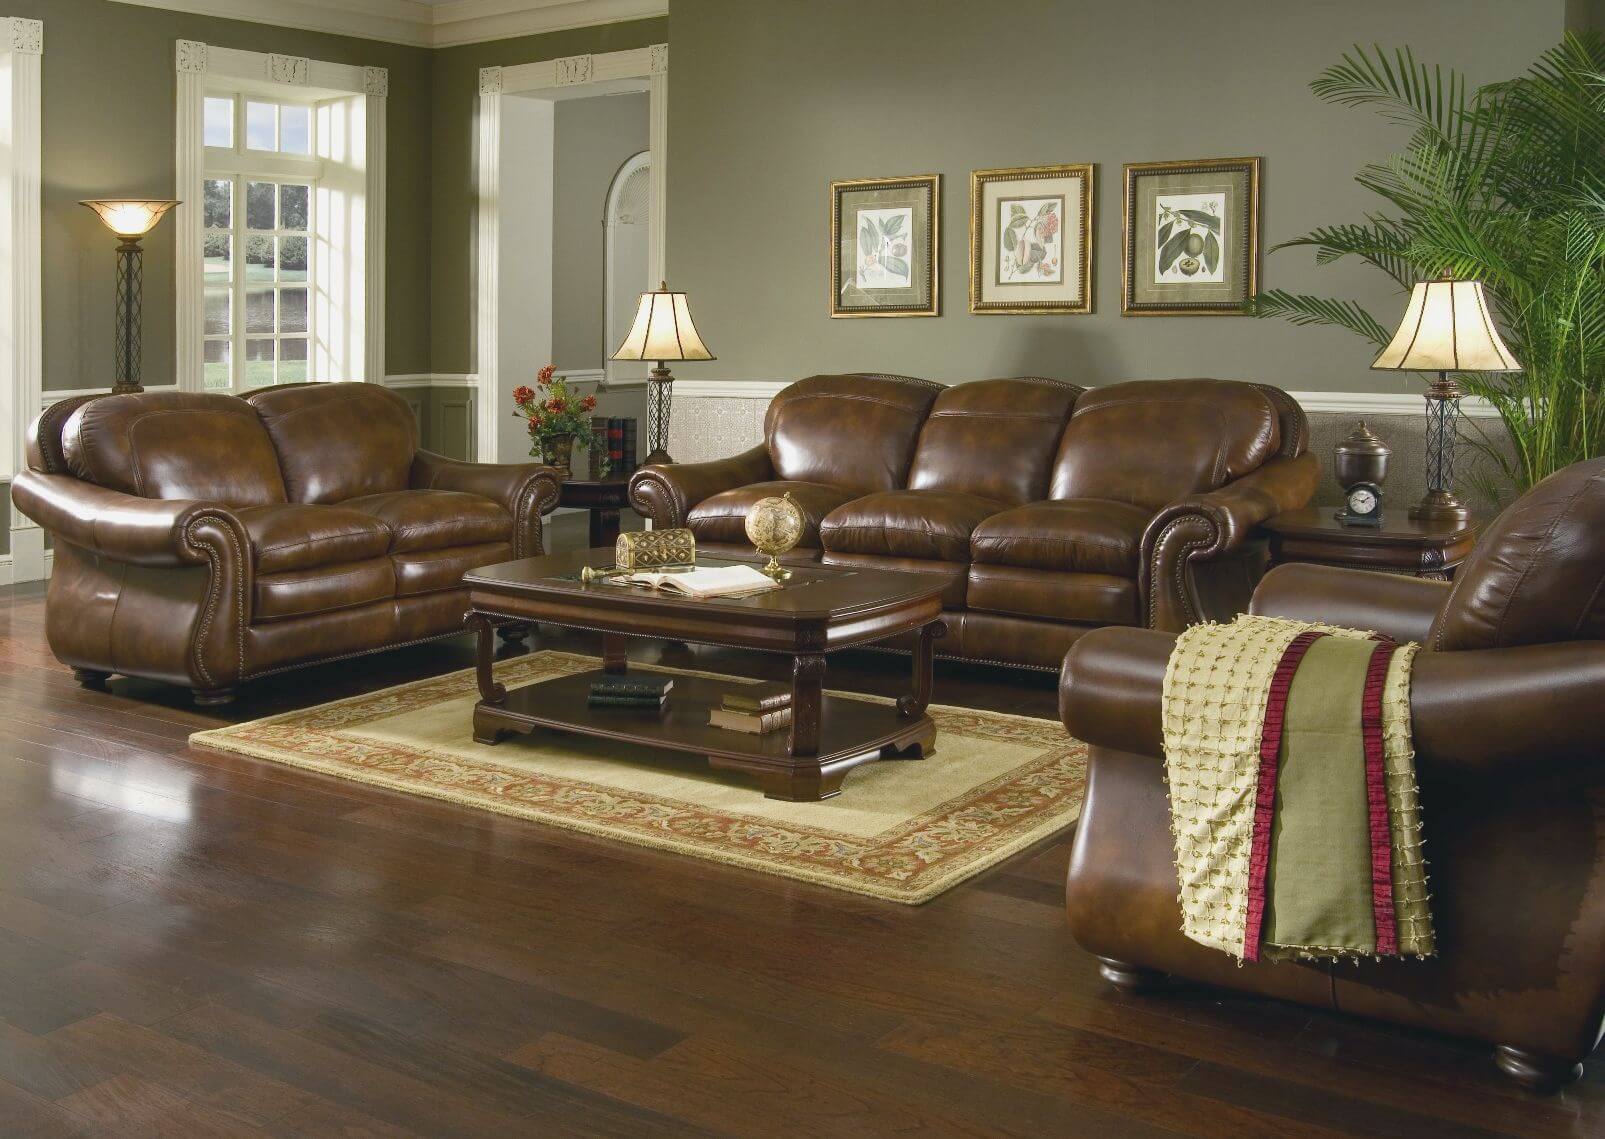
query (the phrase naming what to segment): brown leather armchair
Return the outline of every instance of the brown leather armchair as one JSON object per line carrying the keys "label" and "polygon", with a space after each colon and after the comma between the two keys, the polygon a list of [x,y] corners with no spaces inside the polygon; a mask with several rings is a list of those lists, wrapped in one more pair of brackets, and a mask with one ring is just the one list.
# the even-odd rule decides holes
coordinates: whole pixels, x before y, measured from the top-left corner
{"label": "brown leather armchair", "polygon": [[467,464],[419,450],[416,421],[403,399],[376,384],[319,383],[262,389],[245,397],[173,392],[75,398],[47,407],[29,431],[28,465],[11,485],[16,507],[53,534],[55,551],[45,626],[51,650],[87,685],[101,685],[113,672],[191,687],[197,703],[225,703],[242,680],[314,662],[360,654],[462,632],[466,601],[460,578],[466,569],[541,552],[541,517],[557,503],[557,473],[538,464]]}
{"label": "brown leather armchair", "polygon": [[1531,1087],[1551,1087],[1577,1076],[1605,1027],[1605,700],[1605,458],[1574,465],[1542,483],[1497,518],[1451,584],[1295,564],[1271,570],[1253,596],[1253,612],[1374,630],[1424,644],[1413,671],[1412,714],[1439,957],[1424,961],[1381,960],[1339,965],[1238,963],[1182,937],[1162,755],[1160,691],[1174,636],[1152,630],[1108,629],[1089,634],[1067,653],[1061,680],[1061,712],[1068,731],[1091,746],[1088,782],[1069,872],[1067,902],[1071,930],[1114,984],[1138,988],[1172,975],[1495,1044],[1499,1069]]}
{"label": "brown leather armchair", "polygon": [[717,462],[645,467],[631,481],[631,502],[658,527],[689,526],[706,553],[752,552],[742,529],[747,511],[759,498],[790,492],[806,518],[804,539],[794,558],[929,574],[943,581],[947,636],[937,643],[944,656],[1057,670],[1070,643],[1090,629],[1110,624],[1179,629],[1208,615],[1241,611],[1263,564],[1249,536],[1265,517],[1306,504],[1320,479],[1301,408],[1283,391],[1267,386],[1215,380],[1141,381],[1092,389],[1038,377],[985,380],[946,387],[907,377],[858,374],[807,378],[777,393],[767,412],[762,444]]}

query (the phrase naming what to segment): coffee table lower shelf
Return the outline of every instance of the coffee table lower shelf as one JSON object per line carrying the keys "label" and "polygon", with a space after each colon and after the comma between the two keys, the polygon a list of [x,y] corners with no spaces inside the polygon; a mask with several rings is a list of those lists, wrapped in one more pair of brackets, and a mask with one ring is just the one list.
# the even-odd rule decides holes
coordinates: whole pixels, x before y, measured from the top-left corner
{"label": "coffee table lower shelf", "polygon": [[591,708],[587,702],[592,682],[614,674],[598,669],[541,681],[507,691],[498,701],[481,700],[475,707],[473,726],[476,742],[495,744],[505,732],[529,733],[537,728],[549,728],[614,740],[622,743],[705,755],[713,768],[741,771],[754,777],[768,798],[810,802],[836,795],[847,773],[859,764],[882,759],[921,759],[934,754],[935,725],[927,714],[905,715],[895,706],[823,694],[821,701],[817,752],[803,756],[791,755],[789,731],[752,735],[710,726],[707,715],[732,687],[729,681],[677,675],[664,709]]}

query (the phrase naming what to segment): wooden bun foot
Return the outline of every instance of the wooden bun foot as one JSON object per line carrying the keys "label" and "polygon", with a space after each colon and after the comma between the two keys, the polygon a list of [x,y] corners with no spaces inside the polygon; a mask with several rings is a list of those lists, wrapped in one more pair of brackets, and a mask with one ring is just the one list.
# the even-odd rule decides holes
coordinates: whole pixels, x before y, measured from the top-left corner
{"label": "wooden bun foot", "polygon": [[1100,976],[1110,983],[1127,992],[1149,991],[1164,986],[1169,976],[1163,972],[1105,957],[1098,957]]}
{"label": "wooden bun foot", "polygon": [[1508,1046],[1500,1046],[1495,1049],[1495,1061],[1500,1071],[1527,1090],[1543,1094],[1551,1093],[1581,1077],[1583,1070],[1582,1064],[1559,1059]]}

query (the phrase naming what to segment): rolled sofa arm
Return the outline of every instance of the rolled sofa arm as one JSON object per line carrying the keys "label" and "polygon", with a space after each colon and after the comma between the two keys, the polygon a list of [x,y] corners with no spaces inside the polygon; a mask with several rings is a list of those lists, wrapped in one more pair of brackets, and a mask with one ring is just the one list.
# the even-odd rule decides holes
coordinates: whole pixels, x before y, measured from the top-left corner
{"label": "rolled sofa arm", "polygon": [[58,539],[107,558],[136,565],[173,567],[206,563],[208,557],[184,537],[192,521],[221,513],[238,531],[239,525],[223,506],[196,501],[147,499],[118,492],[67,475],[43,474],[27,468],[16,475],[11,492],[16,507]]}
{"label": "rolled sofa arm", "polygon": [[1304,564],[1288,564],[1273,568],[1259,583],[1249,608],[1252,613],[1378,632],[1400,641],[1425,642],[1434,620],[1447,599],[1451,584],[1380,572]]}
{"label": "rolled sofa arm", "polygon": [[1240,547],[1263,521],[1279,513],[1304,506],[1314,494],[1320,478],[1319,461],[1309,452],[1295,457],[1273,459],[1248,475],[1211,492],[1186,496],[1160,510],[1144,532],[1140,582],[1144,621],[1149,628],[1178,631],[1205,618],[1190,569],[1195,562],[1217,558]]}
{"label": "rolled sofa arm", "polygon": [[1160,759],[1164,756],[1161,715],[1164,675],[1177,637],[1173,633],[1108,625],[1091,631],[1076,641],[1067,653],[1061,670],[1059,706],[1062,722],[1073,737],[1087,743]]}
{"label": "rolled sofa arm", "polygon": [[436,489],[475,494],[501,504],[514,519],[514,557],[536,556],[543,551],[542,517],[552,512],[558,504],[561,479],[556,469],[539,463],[487,464],[464,462],[421,449],[415,454],[408,484],[415,489]]}
{"label": "rolled sofa arm", "polygon": [[761,443],[746,452],[721,460],[689,464],[653,464],[638,470],[629,481],[629,496],[632,506],[641,514],[651,520],[655,528],[684,527],[689,510],[704,500],[723,491],[774,478],[774,472],[766,444]]}

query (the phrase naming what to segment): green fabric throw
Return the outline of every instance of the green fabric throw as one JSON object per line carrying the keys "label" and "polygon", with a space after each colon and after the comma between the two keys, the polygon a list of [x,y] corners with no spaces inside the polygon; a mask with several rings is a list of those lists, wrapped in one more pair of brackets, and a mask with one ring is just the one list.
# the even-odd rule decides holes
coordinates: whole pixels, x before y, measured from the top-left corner
{"label": "green fabric throw", "polygon": [[1304,656],[1289,690],[1281,745],[1267,889],[1263,944],[1269,956],[1276,947],[1327,948],[1373,955],[1376,943],[1363,737],[1359,718],[1367,664],[1376,645],[1368,640],[1328,636],[1315,641]]}

